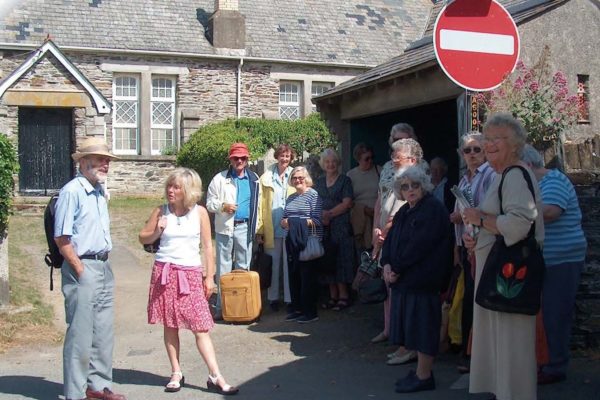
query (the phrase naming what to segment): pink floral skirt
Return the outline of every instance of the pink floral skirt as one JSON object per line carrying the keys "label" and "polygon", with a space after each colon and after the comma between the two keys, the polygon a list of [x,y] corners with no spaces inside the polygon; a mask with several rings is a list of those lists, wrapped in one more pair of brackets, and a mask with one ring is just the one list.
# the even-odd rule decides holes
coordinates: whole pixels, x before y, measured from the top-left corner
{"label": "pink floral skirt", "polygon": [[206,332],[213,328],[214,324],[206,297],[201,267],[187,268],[173,264],[155,261],[151,277],[147,310],[149,324],[155,324],[160,323],[167,327],[188,329],[195,332]]}

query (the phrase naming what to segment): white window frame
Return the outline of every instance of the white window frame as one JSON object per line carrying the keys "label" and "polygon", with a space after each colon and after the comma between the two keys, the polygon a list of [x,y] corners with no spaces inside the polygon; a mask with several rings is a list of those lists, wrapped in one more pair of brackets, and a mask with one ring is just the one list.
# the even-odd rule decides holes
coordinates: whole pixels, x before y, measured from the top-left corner
{"label": "white window frame", "polygon": [[[172,143],[168,145],[177,147],[176,120],[176,80],[174,77],[157,75],[152,75],[151,80],[151,102],[150,106],[151,120],[151,128],[150,126],[151,135],[150,139],[151,143],[151,155],[158,155],[162,154],[163,147],[155,148],[155,141],[162,140],[167,140],[159,138],[155,138],[155,130],[172,130]],[[155,123],[154,105],[158,103],[171,104],[171,124],[161,124]],[[154,96],[154,88],[155,80],[162,80],[171,82],[171,92],[169,96]],[[158,87],[159,91],[162,87]]]}
{"label": "white window frame", "polygon": [[[294,120],[302,118],[302,82],[296,81],[280,81],[279,100],[279,118],[281,119]],[[297,118],[292,118],[283,115],[282,110],[284,108],[290,108],[295,106],[297,109]],[[282,94],[286,98],[288,95],[293,97],[294,93],[297,97],[296,102],[292,99],[282,99]],[[296,87],[296,93],[286,90],[289,88],[293,88]]]}
{"label": "white window frame", "polygon": [[[326,91],[334,87],[335,84],[333,82],[329,82],[313,81],[315,82],[311,82],[311,98],[320,95]],[[316,112],[316,106],[315,104],[311,104],[311,106],[312,112]]]}
{"label": "white window frame", "polygon": [[[139,76],[135,75],[115,75],[113,78],[112,93],[113,97],[112,130],[112,134],[113,150],[115,154],[132,155],[139,154],[140,142],[140,84],[141,80]],[[116,109],[119,101],[135,101],[135,123],[118,122]],[[135,129],[135,149],[124,149],[117,143],[116,136],[116,129]],[[135,96],[127,95],[117,95],[117,81],[124,78],[133,79],[136,85]]]}

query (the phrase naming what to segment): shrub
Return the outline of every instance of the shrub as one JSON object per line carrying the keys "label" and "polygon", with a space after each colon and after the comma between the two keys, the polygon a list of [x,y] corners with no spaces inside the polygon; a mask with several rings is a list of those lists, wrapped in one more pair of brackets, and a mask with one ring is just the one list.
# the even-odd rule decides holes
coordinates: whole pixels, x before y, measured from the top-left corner
{"label": "shrub", "polygon": [[182,146],[177,157],[177,165],[194,169],[199,173],[206,188],[214,175],[220,171],[226,169],[229,164],[227,156],[230,145],[235,142],[243,142],[248,145],[252,160],[256,160],[264,156],[267,150],[276,146],[281,143],[287,143],[295,150],[298,155],[297,161],[302,162],[304,153],[313,154],[319,153],[325,148],[335,146],[336,141],[318,114],[314,113],[306,118],[293,121],[283,120],[270,120],[245,118],[237,120],[232,119],[204,126],[191,135],[190,139]]}
{"label": "shrub", "polygon": [[4,235],[8,224],[14,190],[14,185],[13,174],[18,173],[18,167],[17,154],[14,147],[9,140],[4,134],[0,133],[0,236]]}

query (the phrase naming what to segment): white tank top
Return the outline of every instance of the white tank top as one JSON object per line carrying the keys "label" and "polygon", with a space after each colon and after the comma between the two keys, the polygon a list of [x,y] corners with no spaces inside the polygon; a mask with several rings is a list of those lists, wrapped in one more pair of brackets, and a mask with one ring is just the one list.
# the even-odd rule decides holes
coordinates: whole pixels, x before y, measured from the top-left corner
{"label": "white tank top", "polygon": [[162,207],[163,213],[167,218],[167,225],[161,236],[160,247],[156,254],[156,261],[167,262],[183,266],[196,267],[201,265],[201,260],[199,251],[200,239],[200,222],[198,205],[195,205],[188,213],[180,217],[178,217],[170,211],[168,206]]}

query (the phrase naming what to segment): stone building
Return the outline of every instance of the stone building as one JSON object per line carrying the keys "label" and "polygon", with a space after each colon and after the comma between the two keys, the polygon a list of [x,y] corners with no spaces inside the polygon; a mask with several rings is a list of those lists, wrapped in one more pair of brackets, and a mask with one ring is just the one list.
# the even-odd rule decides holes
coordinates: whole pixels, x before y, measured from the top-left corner
{"label": "stone building", "polygon": [[121,160],[112,163],[109,187],[113,193],[144,194],[157,192],[164,176],[173,168],[174,151],[200,126],[209,122],[238,117],[299,118],[313,111],[311,97],[341,83],[398,54],[422,33],[432,5],[430,0],[397,1],[375,0],[296,1],[262,0],[129,1],[89,0],[62,1],[27,0],[9,3],[0,13],[0,132],[9,136],[17,143],[21,167],[18,183],[19,194],[45,194],[59,189],[75,172],[69,154],[76,149],[78,139],[87,135],[104,136]]}

